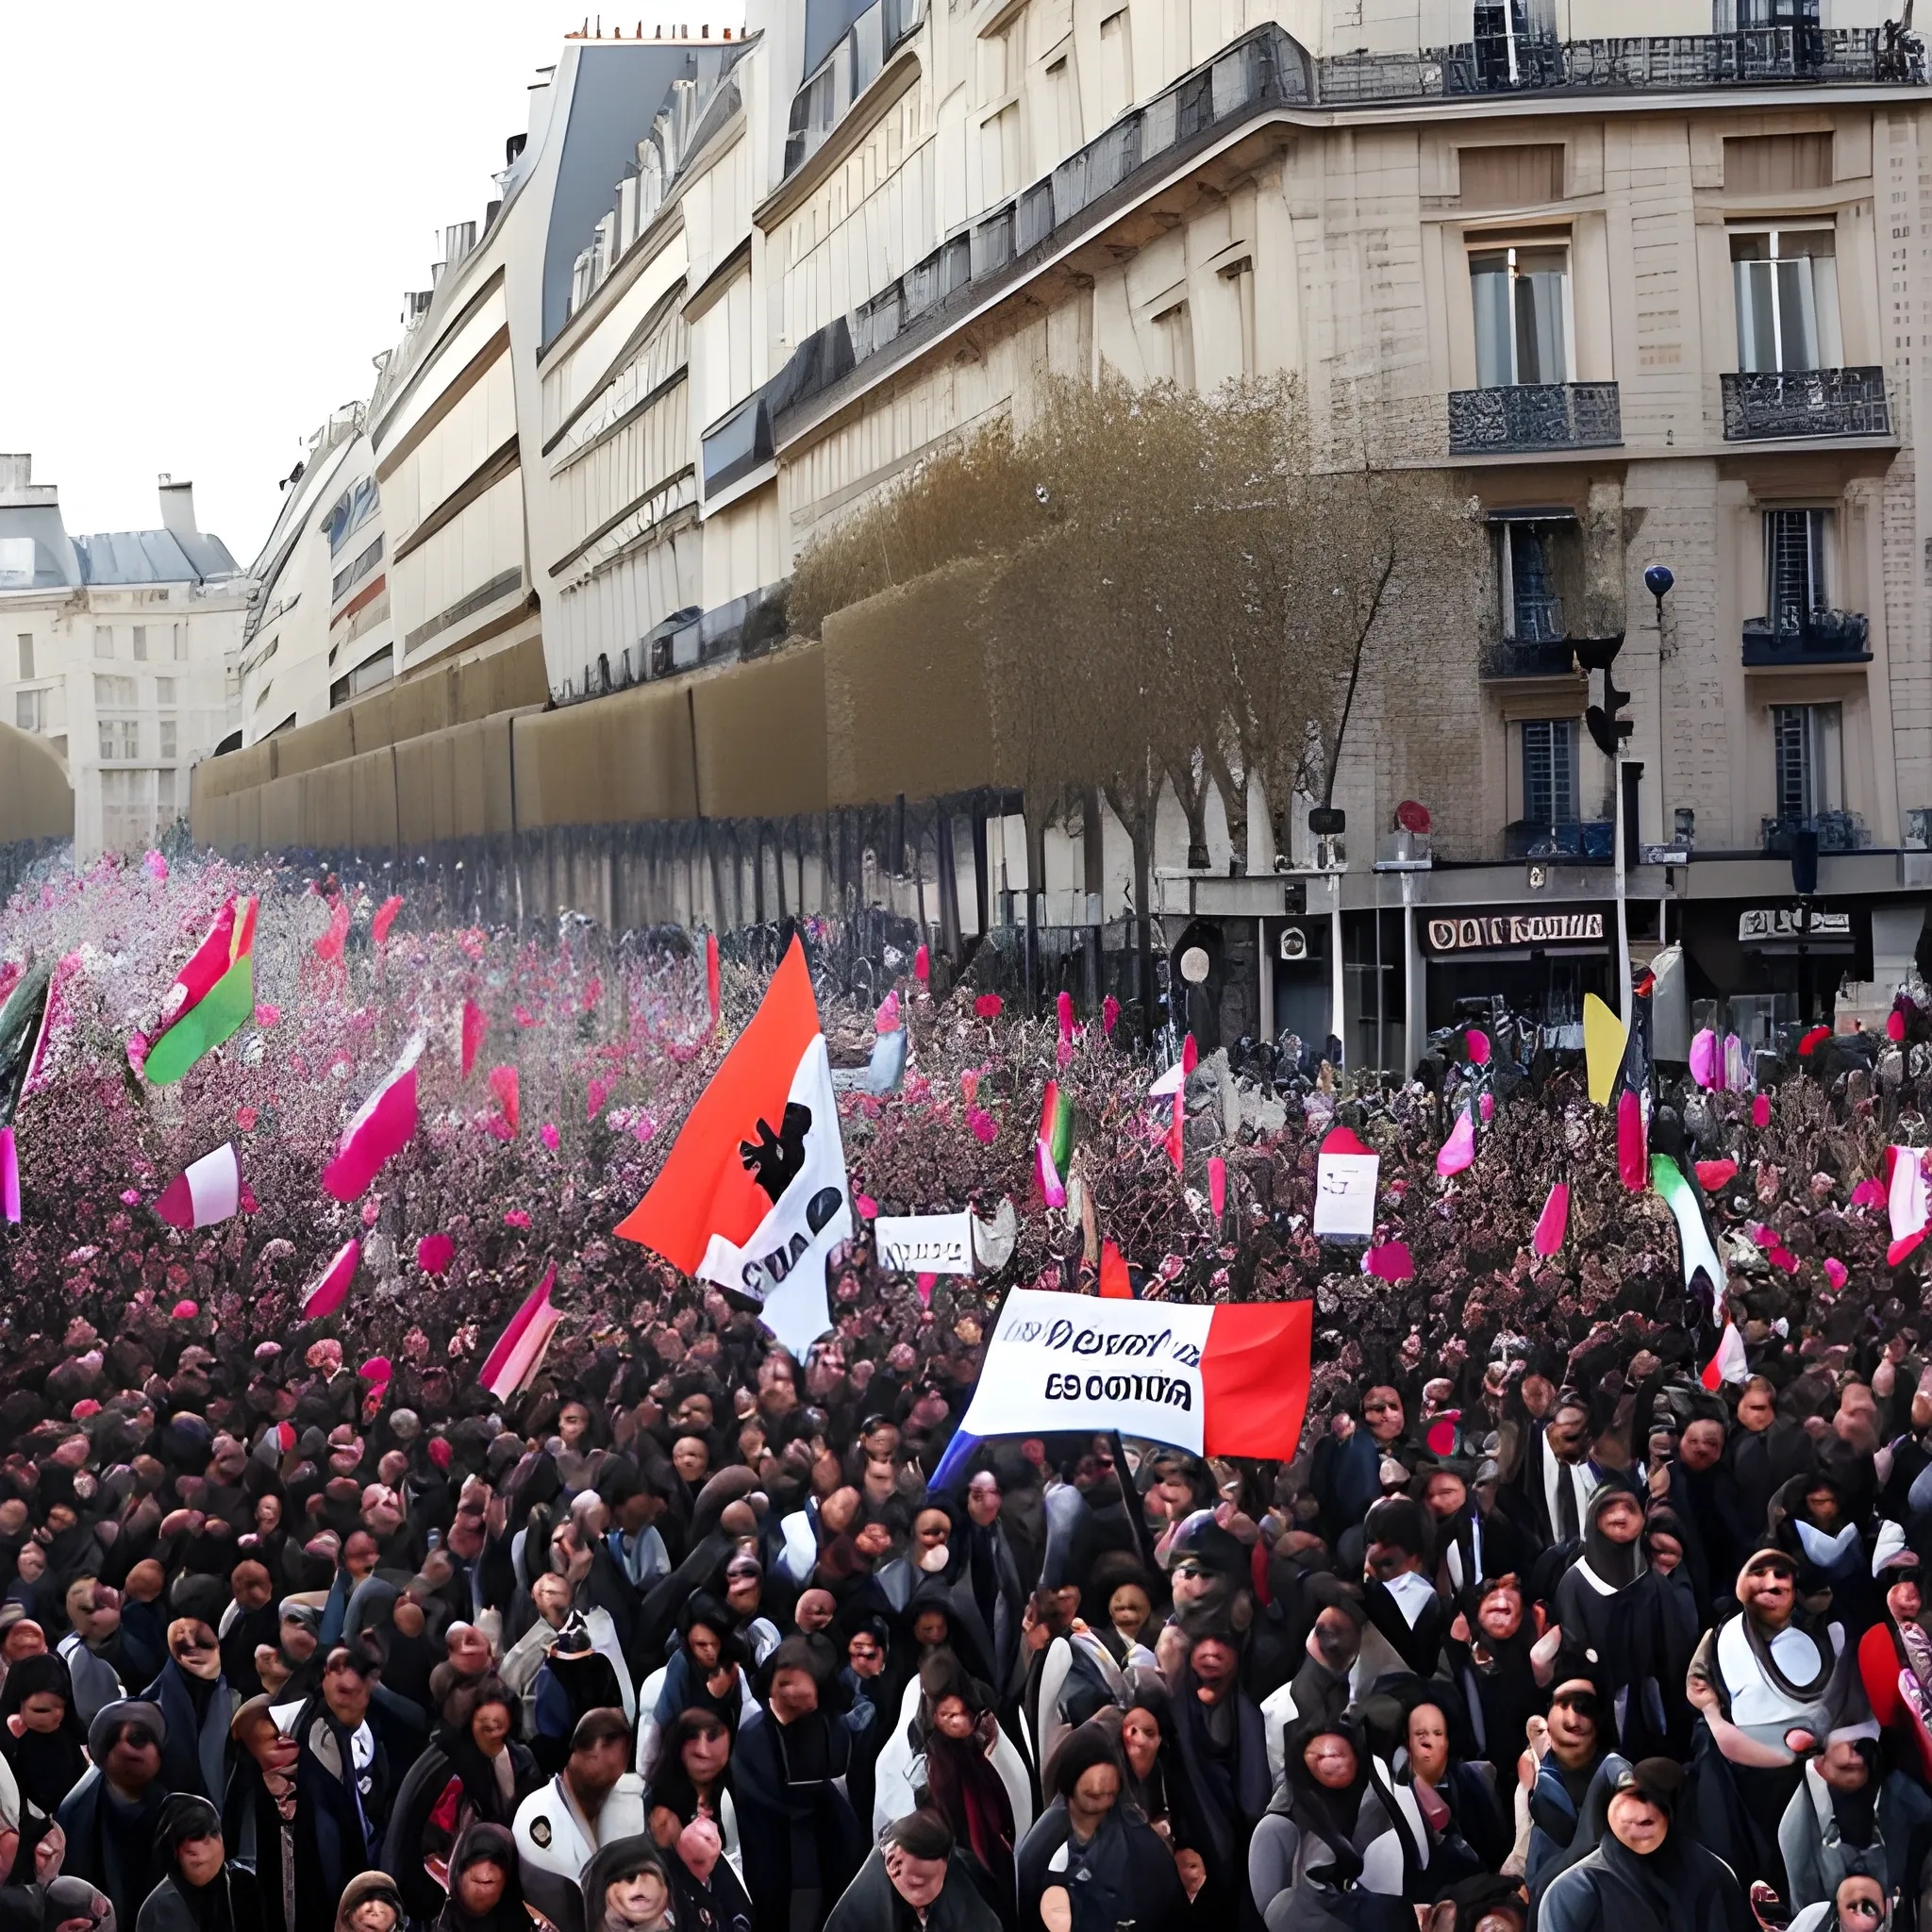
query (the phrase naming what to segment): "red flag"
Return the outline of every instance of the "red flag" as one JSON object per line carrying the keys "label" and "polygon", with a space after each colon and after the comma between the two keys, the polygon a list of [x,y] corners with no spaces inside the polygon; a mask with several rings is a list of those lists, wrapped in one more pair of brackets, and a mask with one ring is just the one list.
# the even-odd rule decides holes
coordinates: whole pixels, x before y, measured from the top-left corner
{"label": "red flag", "polygon": [[1205,1455],[1289,1459],[1296,1453],[1309,1390],[1313,1303],[1302,1302],[1227,1305],[1215,1307],[1201,1362]]}
{"label": "red flag", "polygon": [[851,1237],[852,1213],[829,1066],[803,948],[794,938],[761,1004],[690,1113],[658,1178],[616,1233],[653,1249],[681,1270],[762,1302],[765,1324],[788,1346],[801,1349],[829,1326],[824,1264],[832,1248]]}
{"label": "red flag", "polygon": [[1103,1243],[1099,1274],[1099,1294],[1101,1298],[1122,1300],[1134,1299],[1127,1264],[1116,1244],[1110,1239]]}

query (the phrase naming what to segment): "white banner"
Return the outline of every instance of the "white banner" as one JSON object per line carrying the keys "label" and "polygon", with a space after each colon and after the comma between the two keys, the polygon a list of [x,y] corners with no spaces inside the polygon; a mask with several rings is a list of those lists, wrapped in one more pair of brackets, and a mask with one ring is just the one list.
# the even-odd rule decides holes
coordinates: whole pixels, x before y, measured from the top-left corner
{"label": "white banner", "polygon": [[1318,1238],[1341,1239],[1370,1239],[1374,1238],[1379,1162],[1378,1154],[1318,1153],[1313,1231]]}
{"label": "white banner", "polygon": [[1214,1309],[1208,1307],[1106,1300],[1037,1290],[1013,1290],[1007,1297],[961,1429],[974,1437],[1024,1436],[1060,1430],[1111,1432],[1199,1452],[1203,1442],[1203,1400],[1200,1364]]}
{"label": "white banner", "polygon": [[973,1275],[974,1269],[971,1214],[963,1211],[945,1215],[878,1217],[874,1225],[880,1267],[896,1274]]}

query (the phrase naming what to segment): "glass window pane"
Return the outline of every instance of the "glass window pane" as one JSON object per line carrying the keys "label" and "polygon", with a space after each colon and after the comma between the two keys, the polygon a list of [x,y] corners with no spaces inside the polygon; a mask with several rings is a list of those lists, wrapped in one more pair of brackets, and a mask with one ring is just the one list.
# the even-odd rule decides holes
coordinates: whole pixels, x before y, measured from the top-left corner
{"label": "glass window pane", "polygon": [[1800,258],[1819,258],[1835,257],[1835,231],[1829,228],[1782,229],[1777,233],[1777,254],[1780,260]]}
{"label": "glass window pane", "polygon": [[1568,381],[1566,323],[1567,261],[1562,250],[1518,251],[1516,314],[1517,327],[1517,380],[1526,383],[1559,383]]}
{"label": "glass window pane", "polygon": [[1731,258],[1734,263],[1739,262],[1769,259],[1771,255],[1771,237],[1765,232],[1744,233],[1733,232],[1730,237]]}
{"label": "glass window pane", "polygon": [[1811,259],[1802,257],[1792,259],[1780,259],[1777,264],[1780,369],[1788,371],[1807,371],[1819,368],[1817,314],[1814,298]]}
{"label": "glass window pane", "polygon": [[1474,255],[1471,258],[1478,387],[1487,388],[1507,385],[1515,380],[1509,307],[1509,278],[1507,254],[1498,252]]}
{"label": "glass window pane", "polygon": [[1734,271],[1739,339],[1739,361],[1740,370],[1747,373],[1770,371],[1778,367],[1772,277],[1774,265],[1768,261],[1736,261]]}

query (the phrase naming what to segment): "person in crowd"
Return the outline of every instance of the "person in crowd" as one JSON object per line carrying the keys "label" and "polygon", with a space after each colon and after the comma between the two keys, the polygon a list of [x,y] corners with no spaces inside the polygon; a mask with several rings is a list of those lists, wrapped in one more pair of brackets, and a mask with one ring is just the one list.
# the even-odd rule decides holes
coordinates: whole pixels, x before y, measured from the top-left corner
{"label": "person in crowd", "polygon": [[108,1898],[118,1923],[133,1924],[142,1903],[162,1875],[155,1839],[168,1793],[160,1774],[167,1727],[159,1708],[149,1702],[125,1700],[106,1706],[90,1724],[87,1748],[91,1765],[58,1807],[55,1820],[64,1843],[63,1871],[88,1881]]}
{"label": "person in crowd", "polygon": [[263,1922],[256,1874],[227,1857],[220,1815],[213,1804],[193,1792],[175,1792],[163,1805],[157,1826],[158,1862],[165,1874],[142,1905],[135,1922],[136,1932],[261,1932]]}
{"label": "person in crowd", "polygon": [[620,1710],[608,1707],[588,1711],[575,1724],[564,1768],[522,1799],[514,1814],[513,1834],[525,1899],[562,1932],[590,1932],[583,1924],[579,1884],[593,1855],[604,1846],[640,1836],[645,1829],[642,1782],[629,1768],[632,1746],[630,1728]]}
{"label": "person in crowd", "polygon": [[1116,1747],[1106,1729],[1090,1724],[1072,1733],[1048,1773],[1049,1805],[1020,1844],[1017,1864],[1017,1903],[1020,1932],[1045,1932],[1051,1923],[1067,1932],[1108,1932],[1126,1917],[1153,1932],[1178,1932],[1189,1904],[1170,1846],[1141,1819],[1127,1816],[1119,1804],[1124,1782]]}
{"label": "person in crowd", "polygon": [[448,1893],[433,1923],[435,1932],[525,1932],[532,1922],[523,1901],[519,1880],[520,1862],[510,1832],[500,1823],[476,1818],[464,1826],[452,1850],[447,1863]]}
{"label": "person in crowd", "polygon": [[1538,1910],[1539,1932],[1751,1932],[1756,1922],[1735,1875],[1721,1858],[1689,1838],[1675,1816],[1685,1782],[1683,1768],[1674,1760],[1655,1757],[1627,1768],[1620,1776],[1607,1809],[1607,1831],[1595,1849],[1560,1874],[1542,1895]]}
{"label": "person in crowd", "polygon": [[19,1840],[14,1861],[22,1870],[30,1869],[34,1848],[52,1827],[56,1812],[88,1770],[87,1729],[74,1707],[72,1685],[65,1661],[59,1656],[45,1654],[23,1659],[9,1670],[0,1691],[0,1755],[10,1771],[19,1793]]}
{"label": "person in crowd", "polygon": [[951,1826],[935,1810],[915,1809],[891,1823],[827,1919],[825,1932],[899,1932],[908,1919],[924,1932],[997,1932],[1005,1923],[981,1895],[959,1855]]}

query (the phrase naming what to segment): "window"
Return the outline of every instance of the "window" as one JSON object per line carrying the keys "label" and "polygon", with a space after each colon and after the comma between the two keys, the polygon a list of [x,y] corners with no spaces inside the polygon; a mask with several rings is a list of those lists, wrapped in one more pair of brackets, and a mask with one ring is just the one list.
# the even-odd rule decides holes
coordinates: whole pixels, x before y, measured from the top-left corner
{"label": "window", "polygon": [[1043,164],[1056,163],[1081,145],[1079,105],[1069,60],[1064,56],[1045,67],[1046,100],[1043,134],[1049,152],[1041,158]]}
{"label": "window", "polygon": [[135,662],[146,661],[147,654],[147,629],[145,625],[137,625],[132,627],[132,656]]}
{"label": "window", "polygon": [[171,716],[161,718],[159,722],[159,757],[164,759],[172,759],[178,756],[177,738],[177,720]]}
{"label": "window", "polygon": [[173,707],[176,701],[176,680],[172,677],[157,677],[156,682],[156,703],[162,707]]}
{"label": "window", "polygon": [[1831,531],[1831,512],[1824,509],[1775,509],[1764,513],[1768,618],[1778,634],[1790,635],[1803,631],[1814,614],[1828,609],[1827,549]]}
{"label": "window", "polygon": [[332,601],[340,601],[354,585],[367,575],[380,560],[383,553],[383,539],[379,533],[375,541],[361,551],[351,563],[336,575],[332,582]]}
{"label": "window", "polygon": [[1568,275],[1567,246],[1489,249],[1470,257],[1474,311],[1478,387],[1491,388],[1521,384],[1558,384],[1570,380]]}
{"label": "window", "polygon": [[1739,365],[1740,372],[1800,372],[1841,366],[1834,231],[1827,227],[1732,231],[1730,239],[1738,324]]}
{"label": "window", "polygon": [[1104,123],[1112,123],[1131,105],[1134,98],[1131,27],[1130,14],[1124,8],[1101,21],[1101,110]]}
{"label": "window", "polygon": [[1524,819],[1539,826],[1571,823],[1579,819],[1577,786],[1577,727],[1575,720],[1526,720],[1522,725]]}
{"label": "window", "polygon": [[64,733],[48,740],[50,749],[65,762],[68,755],[68,741]]}
{"label": "window", "polygon": [[1540,143],[1467,147],[1458,150],[1459,198],[1464,208],[1529,208],[1563,200],[1565,148],[1560,144]]}
{"label": "window", "polygon": [[164,823],[172,823],[176,813],[176,774],[172,770],[161,770],[157,774],[157,798],[161,819]]}
{"label": "window", "polygon": [[97,658],[111,659],[113,656],[113,631],[110,625],[94,625],[94,654]]}
{"label": "window", "polygon": [[184,627],[180,623],[171,625],[171,655],[177,662],[187,656],[184,646]]}
{"label": "window", "polygon": [[1474,9],[1474,35],[1478,78],[1485,89],[1533,83],[1540,72],[1539,53],[1555,42],[1555,30],[1547,0],[1477,0]]}
{"label": "window", "polygon": [[379,499],[376,481],[372,477],[363,479],[342,494],[325,518],[322,527],[327,539],[332,557],[338,552],[348,536],[368,521],[378,506]]}
{"label": "window", "polygon": [[393,675],[393,648],[385,647],[342,677],[336,680],[331,688],[330,705],[334,708],[367,691],[388,681]]}
{"label": "window", "polygon": [[1194,344],[1189,305],[1184,301],[1174,305],[1153,318],[1154,326],[1160,348],[1160,361],[1154,374],[1171,380],[1185,391],[1195,388]]}
{"label": "window", "polygon": [[1773,706],[1772,718],[1775,768],[1776,811],[1780,819],[1808,821],[1841,808],[1841,708],[1836,704]]}
{"label": "window", "polygon": [[94,682],[96,706],[104,709],[133,709],[138,702],[136,680],[131,677],[96,675]]}
{"label": "window", "polygon": [[30,538],[0,537],[0,587],[15,589],[31,588],[36,575],[35,541]]}
{"label": "window", "polygon": [[1505,596],[1504,635],[1515,642],[1557,642],[1568,636],[1551,566],[1551,531],[1545,525],[1510,523],[1501,526],[1502,561],[1501,579]]}
{"label": "window", "polygon": [[19,676],[22,680],[31,679],[36,675],[34,640],[30,633],[22,633],[17,636]]}
{"label": "window", "polygon": [[19,691],[16,696],[16,723],[19,729],[38,733],[42,728],[43,692],[38,690]]}

